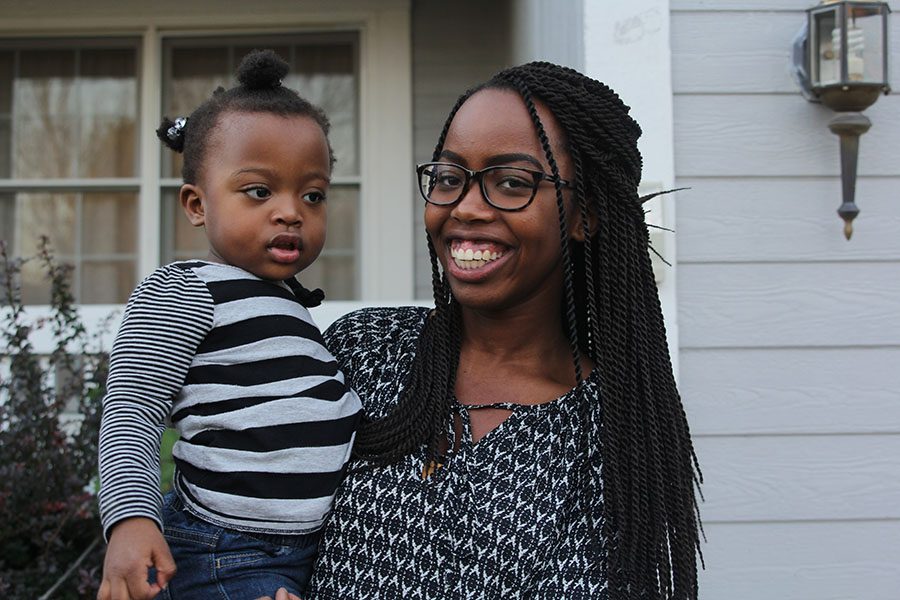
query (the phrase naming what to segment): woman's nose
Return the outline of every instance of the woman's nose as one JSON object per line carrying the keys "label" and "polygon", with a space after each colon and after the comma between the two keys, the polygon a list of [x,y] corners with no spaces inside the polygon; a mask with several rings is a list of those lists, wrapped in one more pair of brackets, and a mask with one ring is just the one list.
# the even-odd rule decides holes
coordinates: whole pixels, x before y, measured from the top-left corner
{"label": "woman's nose", "polygon": [[468,188],[458,202],[453,205],[451,215],[463,221],[482,220],[489,220],[493,218],[494,214],[494,209],[487,201],[484,195],[481,187],[477,181],[472,181]]}

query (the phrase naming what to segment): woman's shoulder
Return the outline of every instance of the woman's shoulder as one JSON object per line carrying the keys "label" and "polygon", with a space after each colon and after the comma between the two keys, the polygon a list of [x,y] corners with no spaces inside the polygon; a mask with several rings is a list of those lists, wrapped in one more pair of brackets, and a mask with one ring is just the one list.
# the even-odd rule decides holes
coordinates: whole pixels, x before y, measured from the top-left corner
{"label": "woman's shoulder", "polygon": [[359,395],[369,415],[379,415],[395,402],[403,383],[406,379],[414,358],[418,340],[430,309],[425,307],[406,306],[385,308],[368,308],[352,312],[335,321],[324,333],[327,347],[337,359],[339,368]]}
{"label": "woman's shoulder", "polygon": [[417,336],[421,329],[430,310],[426,307],[416,306],[403,306],[399,307],[375,307],[365,308],[345,314],[328,327],[324,334],[329,347],[337,354],[336,348],[380,345],[397,343],[398,339],[411,334]]}

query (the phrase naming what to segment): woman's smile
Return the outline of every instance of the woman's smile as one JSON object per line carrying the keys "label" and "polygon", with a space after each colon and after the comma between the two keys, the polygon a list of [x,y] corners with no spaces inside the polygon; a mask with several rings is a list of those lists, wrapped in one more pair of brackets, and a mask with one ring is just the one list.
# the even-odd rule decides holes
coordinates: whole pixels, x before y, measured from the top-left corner
{"label": "woman's smile", "polygon": [[472,283],[486,279],[503,266],[512,252],[510,248],[496,243],[479,240],[451,240],[447,250],[449,257],[447,268],[450,275],[458,280]]}

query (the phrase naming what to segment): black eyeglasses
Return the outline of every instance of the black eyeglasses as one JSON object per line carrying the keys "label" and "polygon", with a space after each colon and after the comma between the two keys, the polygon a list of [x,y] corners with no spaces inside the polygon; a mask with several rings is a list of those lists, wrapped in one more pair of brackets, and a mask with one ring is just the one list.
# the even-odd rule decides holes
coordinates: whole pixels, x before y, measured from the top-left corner
{"label": "black eyeglasses", "polygon": [[419,190],[424,199],[431,204],[445,206],[455,204],[466,194],[473,180],[479,182],[482,193],[488,204],[500,210],[509,211],[517,211],[525,208],[534,200],[540,181],[558,182],[565,187],[571,187],[571,182],[540,171],[517,167],[505,166],[492,166],[477,171],[468,169],[456,164],[433,162],[418,165],[416,169]]}

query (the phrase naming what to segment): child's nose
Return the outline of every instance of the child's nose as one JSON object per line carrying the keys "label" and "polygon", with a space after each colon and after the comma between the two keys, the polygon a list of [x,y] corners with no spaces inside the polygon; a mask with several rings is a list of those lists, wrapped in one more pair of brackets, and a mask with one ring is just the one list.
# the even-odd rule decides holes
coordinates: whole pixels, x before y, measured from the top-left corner
{"label": "child's nose", "polygon": [[273,217],[278,224],[291,225],[296,225],[302,223],[302,215],[300,209],[300,200],[295,200],[288,197],[280,198],[273,214]]}

